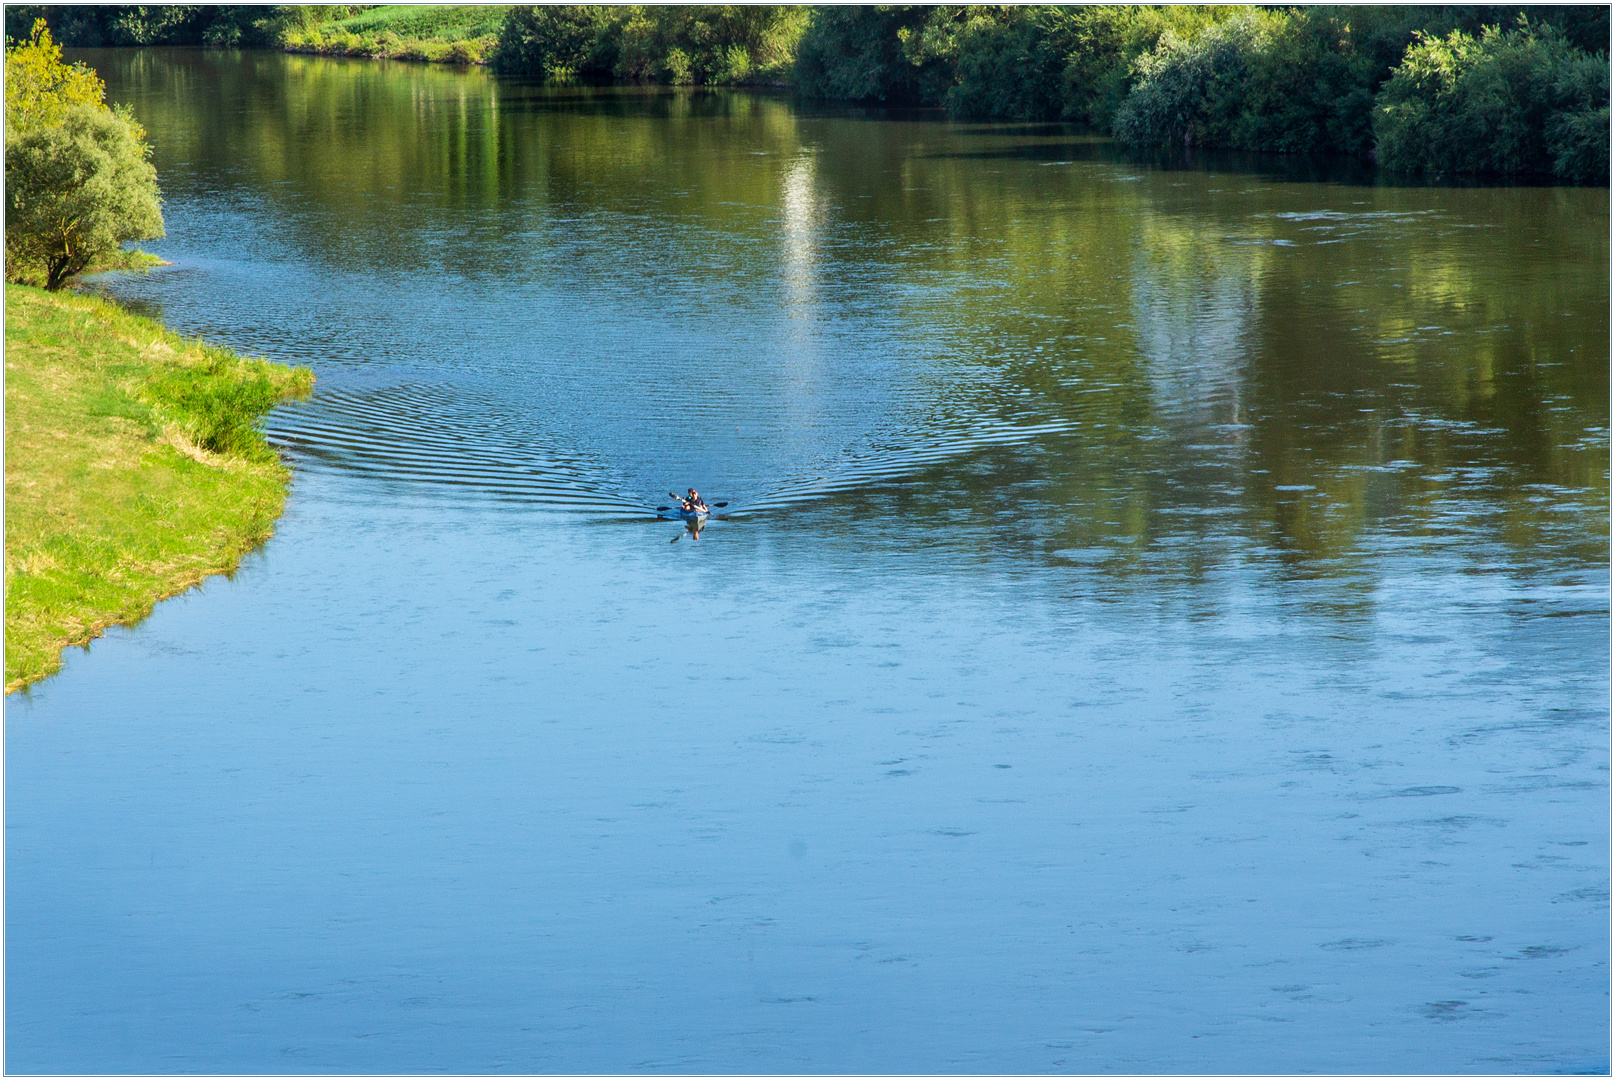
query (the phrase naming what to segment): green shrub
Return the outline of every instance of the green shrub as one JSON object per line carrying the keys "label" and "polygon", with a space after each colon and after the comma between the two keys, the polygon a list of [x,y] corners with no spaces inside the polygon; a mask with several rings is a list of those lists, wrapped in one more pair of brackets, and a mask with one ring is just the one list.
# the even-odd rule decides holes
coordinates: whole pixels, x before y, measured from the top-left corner
{"label": "green shrub", "polygon": [[490,38],[462,39],[448,43],[442,62],[466,65],[483,63],[495,39]]}
{"label": "green shrub", "polygon": [[1335,19],[1299,12],[1277,20],[1260,46],[1249,59],[1232,131],[1225,145],[1248,150],[1294,153],[1336,152],[1365,158],[1373,146],[1372,125],[1373,89],[1376,74],[1373,60],[1357,52],[1350,37]]}
{"label": "green shrub", "polygon": [[1063,108],[1065,20],[1050,8],[1011,7],[998,14],[969,18],[957,36],[956,81],[943,98],[952,113],[965,117],[996,117],[1025,120],[1058,119]]}
{"label": "green shrub", "polygon": [[1212,25],[1187,38],[1170,29],[1133,66],[1133,85],[1115,113],[1114,130],[1119,139],[1134,146],[1181,144],[1288,153],[1340,153],[1365,157],[1372,149],[1373,88],[1379,71],[1374,56],[1361,50],[1349,24],[1334,12],[1313,10],[1250,12]]}
{"label": "green shrub", "polygon": [[952,24],[967,17],[967,9],[915,5],[847,6],[817,7],[800,44],[795,65],[797,91],[808,97],[870,102],[940,104],[955,81],[956,63]]}
{"label": "green shrub", "polygon": [[164,234],[155,174],[143,130],[127,112],[113,113],[104,104],[104,84],[89,68],[65,63],[42,18],[38,19],[28,40],[7,42],[5,61],[6,115],[5,171],[5,268],[8,281],[36,280],[51,290],[59,289],[71,276],[113,255],[123,240],[160,237]]}
{"label": "green shrub", "polygon": [[1565,105],[1550,115],[1546,127],[1547,146],[1553,162],[1552,173],[1561,178],[1584,182],[1608,182],[1610,174],[1610,66],[1602,54],[1590,55],[1584,53],[1565,64],[1556,79],[1555,93]]}
{"label": "green shrub", "polygon": [[973,9],[958,23],[955,82],[944,98],[955,115],[1029,120],[1062,118],[1083,121],[1100,130],[1109,131],[1116,110],[1131,86],[1133,60],[1156,46],[1167,29],[1188,38],[1204,28],[1243,10],[1224,6],[1082,5]]}
{"label": "green shrub", "polygon": [[42,266],[47,289],[58,290],[67,279],[113,251],[125,240],[163,237],[164,233],[155,171],[148,159],[149,151],[139,127],[125,114],[115,114],[101,106],[80,104],[68,109],[61,122],[18,134],[8,131],[5,148],[6,187],[5,234],[8,277],[23,267]]}
{"label": "green shrub", "polygon": [[626,6],[557,6],[515,7],[507,16],[491,58],[498,70],[553,81],[614,78],[620,80],[707,84],[734,84],[756,81],[779,81],[786,77],[808,19],[806,9],[793,6],[747,5]]}
{"label": "green shrub", "polygon": [[1134,146],[1170,144],[1231,146],[1248,75],[1255,57],[1268,46],[1276,17],[1251,13],[1209,27],[1188,40],[1166,30],[1153,50],[1139,57],[1134,66],[1136,83],[1116,113],[1113,130],[1120,140]]}
{"label": "green shrub", "polygon": [[390,32],[402,39],[428,39],[449,42],[496,36],[510,9],[509,5],[472,6],[468,5],[423,5],[393,4],[369,7],[339,20],[339,28],[356,34],[381,36]]}
{"label": "green shrub", "polygon": [[805,9],[795,6],[767,5],[692,5],[638,8],[615,24],[612,72],[617,78],[645,77],[643,57],[667,57],[658,71],[653,61],[649,75],[677,83],[732,85],[758,80],[779,81],[786,77],[809,18]]}
{"label": "green shrub", "polygon": [[563,80],[601,71],[600,56],[603,37],[610,15],[601,7],[584,5],[517,6],[509,12],[501,29],[493,63],[498,70],[548,80]]}
{"label": "green shrub", "polygon": [[1608,59],[1573,48],[1554,28],[1522,19],[1515,30],[1488,27],[1477,37],[1457,30],[1443,38],[1422,35],[1384,86],[1375,104],[1374,128],[1380,165],[1394,170],[1441,173],[1543,173],[1578,179],[1608,179]]}
{"label": "green shrub", "polygon": [[1064,63],[1061,116],[1086,122],[1097,130],[1111,132],[1115,114],[1134,84],[1134,61],[1154,48],[1168,28],[1181,37],[1190,37],[1214,23],[1238,14],[1242,9],[1224,6],[1095,5],[1054,9],[1063,41]]}
{"label": "green shrub", "polygon": [[34,23],[27,39],[7,41],[4,66],[6,131],[10,135],[19,135],[31,130],[60,123],[69,109],[79,105],[104,107],[104,84],[92,70],[81,64],[68,64],[62,60],[60,47],[54,43],[44,20],[40,17]]}

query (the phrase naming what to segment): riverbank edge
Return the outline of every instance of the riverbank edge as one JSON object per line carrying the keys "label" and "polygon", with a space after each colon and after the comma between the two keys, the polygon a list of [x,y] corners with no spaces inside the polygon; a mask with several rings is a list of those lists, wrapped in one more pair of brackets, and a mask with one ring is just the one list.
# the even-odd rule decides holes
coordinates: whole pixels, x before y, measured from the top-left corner
{"label": "riverbank edge", "polygon": [[331,41],[286,43],[274,47],[279,51],[290,54],[434,64],[462,67],[471,66],[487,66],[491,63],[490,56],[496,39],[465,39],[451,43],[433,39],[402,39],[394,44],[382,43],[371,45]]}
{"label": "riverbank edge", "polygon": [[[489,21],[492,16],[501,27],[510,5],[467,6],[463,5],[382,5],[346,18],[310,24],[300,21],[284,27],[275,37],[274,48],[287,53],[464,66],[489,64],[499,41],[499,29]],[[447,22],[437,21],[431,32],[421,34],[417,16],[422,12],[452,13]]]}
{"label": "riverbank edge", "polygon": [[5,542],[6,695],[58,672],[65,647],[87,645],[111,626],[137,624],[160,602],[238,567],[243,557],[272,536],[290,490],[291,472],[257,427],[262,415],[279,402],[307,397],[314,381],[313,371],[252,358],[184,336],[102,298],[9,284],[5,287]]}
{"label": "riverbank edge", "polygon": [[[497,39],[482,43],[480,39],[466,39],[455,42],[445,42],[435,39],[404,39],[395,46],[381,46],[371,50],[363,45],[349,46],[333,42],[284,44],[274,46],[272,50],[292,55],[311,55],[328,57],[444,65],[454,67],[493,66],[491,54]],[[650,85],[699,86],[705,89],[743,89],[788,90],[795,88],[792,82],[770,77],[762,77],[723,84],[616,82],[607,85],[623,86]],[[468,42],[478,46],[478,52],[458,48]]]}

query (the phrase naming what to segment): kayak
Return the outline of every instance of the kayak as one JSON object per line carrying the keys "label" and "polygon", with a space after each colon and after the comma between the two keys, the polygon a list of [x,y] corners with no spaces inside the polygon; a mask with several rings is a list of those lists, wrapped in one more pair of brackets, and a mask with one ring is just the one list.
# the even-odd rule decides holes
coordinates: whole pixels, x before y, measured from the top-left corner
{"label": "kayak", "polygon": [[682,508],[678,508],[676,512],[680,518],[688,522],[698,522],[706,520],[708,518],[710,511],[706,509],[692,510],[686,510]]}

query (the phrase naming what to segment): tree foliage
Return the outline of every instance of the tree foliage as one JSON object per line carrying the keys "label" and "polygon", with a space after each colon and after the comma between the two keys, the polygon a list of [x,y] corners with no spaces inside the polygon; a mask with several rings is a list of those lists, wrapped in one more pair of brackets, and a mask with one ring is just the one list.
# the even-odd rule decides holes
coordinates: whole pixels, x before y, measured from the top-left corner
{"label": "tree foliage", "polygon": [[500,71],[552,81],[587,80],[654,81],[678,84],[730,85],[784,80],[809,17],[806,7],[765,5],[605,6],[595,5],[518,6],[508,14],[492,61]]}
{"label": "tree foliage", "polygon": [[1140,56],[1134,66],[1135,83],[1114,116],[1116,137],[1135,145],[1184,144],[1279,152],[1335,152],[1363,155],[1371,148],[1372,61],[1361,53],[1338,21],[1304,12],[1252,12],[1213,25],[1186,39],[1168,29],[1152,51]]}
{"label": "tree foliage", "polygon": [[991,10],[995,16],[970,18],[959,37],[956,80],[944,99],[951,111],[960,116],[1078,120],[1105,132],[1134,81],[1133,60],[1154,48],[1167,29],[1185,37],[1242,11],[1230,6],[1149,5],[1010,6]]}
{"label": "tree foliage", "polygon": [[305,31],[324,22],[345,18],[373,5],[288,5],[7,5],[7,36],[18,37],[35,18],[45,18],[59,41],[72,46],[202,45],[220,47],[276,45],[287,30]]}
{"label": "tree foliage", "polygon": [[1137,145],[1167,143],[1229,145],[1253,61],[1271,42],[1274,17],[1251,13],[1209,28],[1188,39],[1168,31],[1150,52],[1140,56],[1134,66],[1137,82],[1115,115],[1115,133],[1120,140]]}
{"label": "tree foliage", "polygon": [[1609,71],[1607,59],[1577,51],[1553,28],[1529,23],[1523,16],[1516,29],[1487,28],[1477,37],[1456,30],[1445,37],[1422,36],[1384,87],[1374,114],[1380,164],[1388,168],[1417,172],[1550,173],[1577,180],[1608,177]]}
{"label": "tree foliage", "polygon": [[60,289],[67,279],[116,251],[124,240],[155,238],[164,236],[157,182],[142,127],[126,112],[107,109],[102,82],[89,69],[65,64],[41,19],[26,42],[9,42],[6,56],[5,227],[6,277],[10,280],[39,274],[48,290]]}
{"label": "tree foliage", "polygon": [[1069,19],[1054,8],[1006,8],[968,18],[957,36],[955,77],[943,100],[954,114],[966,117],[999,117],[1027,120],[1057,119],[1063,112],[1063,75],[1069,43]]}
{"label": "tree foliage", "polygon": [[508,14],[501,32],[494,59],[494,66],[502,72],[527,75],[546,80],[562,80],[576,77],[589,71],[601,49],[601,42],[608,14],[597,5],[536,5],[519,7]]}
{"label": "tree foliage", "polygon": [[[1336,153],[1370,158],[1376,145],[1375,99],[1411,48],[1433,36],[1482,35],[1484,27],[1528,13],[1532,22],[1569,50],[1549,80],[1559,97],[1582,104],[1537,116],[1558,176],[1597,176],[1606,138],[1600,119],[1607,104],[1607,66],[1600,57],[1609,31],[1609,8],[1449,5],[1253,7],[1165,5],[973,6],[879,5],[818,8],[796,58],[796,85],[804,95],[871,102],[946,105],[955,116],[1028,120],[1077,120],[1136,145],[1184,144],[1289,153]],[[1528,80],[1527,65],[1515,64],[1502,78]],[[1493,94],[1484,108],[1506,109],[1504,99]]]}
{"label": "tree foliage", "polygon": [[[892,105],[944,106],[958,118],[1079,121],[1137,146],[1186,144],[1274,152],[1381,156],[1401,169],[1542,171],[1570,179],[1607,176],[1609,6],[1391,5],[1238,6],[1188,5],[887,5],[755,6],[703,5],[542,5],[479,9],[504,13],[499,36],[419,45],[392,38],[404,18],[398,5],[8,6],[7,27],[41,11],[71,44],[278,44],[294,50],[471,62],[489,58],[501,71],[551,81],[617,81],[707,85],[792,84],[803,96]],[[1525,14],[1536,44],[1506,43],[1485,28],[1510,25]],[[414,8],[408,19],[431,22],[458,8]],[[1438,128],[1428,155],[1414,163],[1429,131]]]}
{"label": "tree foliage", "polygon": [[957,73],[957,37],[972,17],[982,17],[983,8],[912,5],[843,6],[819,7],[801,42],[795,66],[795,86],[804,96],[867,102],[901,104],[941,104]]}
{"label": "tree foliage", "polygon": [[[1186,36],[1169,30],[1132,64],[1132,85],[1113,118],[1116,137],[1133,145],[1188,144],[1260,151],[1378,155],[1381,164],[1404,171],[1542,173],[1583,180],[1608,177],[1608,64],[1604,54],[1578,50],[1555,24],[1519,18],[1519,29],[1507,33],[1480,25],[1474,33],[1461,29],[1498,10],[1477,7],[1393,8],[1318,7],[1295,10],[1253,10]],[[1557,9],[1542,9],[1584,37],[1594,21]]]}
{"label": "tree foliage", "polygon": [[37,19],[28,38],[8,43],[5,55],[5,118],[7,131],[18,133],[62,122],[67,110],[77,105],[103,105],[105,85],[92,70],[83,64],[66,64],[43,19]]}

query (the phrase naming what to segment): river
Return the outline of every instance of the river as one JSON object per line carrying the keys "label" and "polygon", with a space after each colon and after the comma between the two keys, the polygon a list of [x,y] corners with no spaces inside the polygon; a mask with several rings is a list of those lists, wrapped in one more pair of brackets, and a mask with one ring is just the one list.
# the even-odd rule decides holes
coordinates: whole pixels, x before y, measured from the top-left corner
{"label": "river", "polygon": [[[811,107],[768,93],[535,88],[474,70],[194,49],[81,51],[149,129],[166,202],[168,268],[91,285],[188,333],[317,370],[313,401],[278,408],[266,425],[297,475],[278,534],[241,566],[66,657],[63,673],[6,700],[6,1069],[16,1072],[1607,1072],[1609,1063],[1609,189],[1397,183],[1363,169],[1254,157],[1126,158],[1112,144],[1058,125],[954,124],[937,115]],[[730,505],[698,535],[653,513],[690,485]]]}

